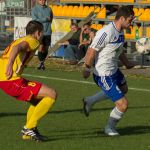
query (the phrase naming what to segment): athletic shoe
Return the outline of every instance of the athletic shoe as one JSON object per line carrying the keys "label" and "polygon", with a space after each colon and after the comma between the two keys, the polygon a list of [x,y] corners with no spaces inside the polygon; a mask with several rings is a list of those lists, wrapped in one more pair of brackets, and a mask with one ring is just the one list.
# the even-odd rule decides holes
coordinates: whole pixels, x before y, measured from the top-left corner
{"label": "athletic shoe", "polygon": [[83,97],[83,110],[86,117],[88,117],[90,112],[90,108],[91,109],[89,105],[87,103],[85,99]]}
{"label": "athletic shoe", "polygon": [[45,70],[45,67],[43,63],[41,66],[41,70]]}
{"label": "athletic shoe", "polygon": [[45,139],[45,137],[39,134],[38,130],[36,129],[38,128],[28,129],[24,127],[21,131],[22,135],[22,139],[27,140],[32,140],[40,142],[45,141],[48,139]]}
{"label": "athletic shoe", "polygon": [[39,70],[45,70],[44,62],[40,62],[40,63],[37,68]]}
{"label": "athletic shoe", "polygon": [[49,138],[45,136],[40,134],[36,126],[34,129],[33,127],[34,132],[38,134],[43,140],[47,141],[48,139]]}
{"label": "athletic shoe", "polygon": [[38,70],[42,70],[41,69],[43,63],[40,63],[37,68]]}
{"label": "athletic shoe", "polygon": [[108,126],[106,126],[105,129],[105,131],[104,131],[106,135],[111,136],[118,136],[119,134],[115,129]]}

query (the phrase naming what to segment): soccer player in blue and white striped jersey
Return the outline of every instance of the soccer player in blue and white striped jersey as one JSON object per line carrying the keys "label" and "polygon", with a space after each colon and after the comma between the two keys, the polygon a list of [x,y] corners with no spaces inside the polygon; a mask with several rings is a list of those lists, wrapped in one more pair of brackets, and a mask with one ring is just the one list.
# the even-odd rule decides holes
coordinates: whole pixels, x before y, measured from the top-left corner
{"label": "soccer player in blue and white striped jersey", "polygon": [[95,95],[84,98],[83,103],[84,101],[84,111],[87,116],[89,115],[89,112],[93,104],[99,101],[101,101],[105,99],[110,99],[114,102],[115,106],[111,112],[108,121],[108,123],[105,128],[105,133],[110,136],[120,135],[119,134],[116,130],[116,126],[118,122],[123,116],[127,109],[128,105],[128,101],[125,95],[127,92],[128,87],[127,86],[124,76],[119,69],[118,64],[119,59],[128,69],[132,68],[134,65],[128,61],[127,57],[125,55],[123,46],[124,42],[124,36],[123,29],[124,29],[128,28],[131,24],[134,18],[134,13],[130,6],[123,6],[118,9],[118,10],[114,21],[105,26],[100,30],[97,32],[95,37],[88,50],[87,51],[85,58],[85,68],[83,72],[83,77],[87,79],[90,75],[90,70],[92,66],[92,65],[94,61],[95,67],[94,65],[93,77],[95,82],[102,90],[95,94]]}

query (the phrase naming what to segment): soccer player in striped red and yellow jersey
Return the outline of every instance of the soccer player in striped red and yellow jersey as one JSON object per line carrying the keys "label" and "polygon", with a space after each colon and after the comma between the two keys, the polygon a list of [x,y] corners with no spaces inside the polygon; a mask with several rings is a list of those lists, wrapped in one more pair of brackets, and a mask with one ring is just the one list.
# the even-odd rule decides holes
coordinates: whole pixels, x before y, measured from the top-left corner
{"label": "soccer player in striped red and yellow jersey", "polygon": [[19,100],[29,102],[31,104],[27,113],[27,119],[26,123],[21,132],[22,134],[22,138],[25,139],[30,139],[38,141],[42,141],[46,140],[46,137],[38,133],[37,126],[38,122],[42,117],[46,115],[49,110],[52,106],[55,101],[56,97],[56,92],[53,88],[49,88],[49,87],[41,83],[27,80],[21,76],[22,73],[25,67],[33,56],[35,52],[38,48],[40,44],[40,40],[42,39],[43,32],[43,28],[42,24],[37,21],[31,21],[26,25],[26,30],[27,36],[23,37],[12,42],[4,51],[0,58],[0,89],[4,91],[7,94],[14,97]]}

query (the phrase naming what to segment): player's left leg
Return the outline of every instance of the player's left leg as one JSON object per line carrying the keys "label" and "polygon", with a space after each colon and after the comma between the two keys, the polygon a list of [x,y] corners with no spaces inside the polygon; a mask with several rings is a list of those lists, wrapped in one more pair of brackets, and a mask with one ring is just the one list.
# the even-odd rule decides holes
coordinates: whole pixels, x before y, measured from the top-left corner
{"label": "player's left leg", "polygon": [[126,82],[126,81],[123,74],[122,74],[119,69],[112,77],[110,77],[112,82],[109,86],[111,87],[109,91],[106,91],[107,94],[112,100],[115,104],[115,106],[111,112],[109,117],[107,126],[105,128],[105,133],[110,136],[120,135],[119,134],[116,130],[116,126],[120,120],[122,118],[128,107],[128,101],[124,95],[125,94],[127,93],[128,89]]}
{"label": "player's left leg", "polygon": [[37,67],[38,70],[40,70],[43,64],[44,57],[43,56],[44,46],[45,45],[41,44],[38,50],[38,58],[40,62]]}
{"label": "player's left leg", "polygon": [[44,65],[46,57],[47,57],[49,47],[51,44],[51,35],[45,35],[44,37],[43,35],[42,43],[39,49],[38,53],[38,57],[40,61],[39,65],[38,65],[37,69],[41,70],[45,70],[45,65]]}
{"label": "player's left leg", "polygon": [[116,131],[116,127],[118,123],[121,119],[126,111],[128,106],[128,100],[124,97],[122,97],[122,98],[116,101],[115,104],[116,105],[111,112],[109,117],[108,122],[105,128],[105,133],[110,136],[115,136],[120,134]]}

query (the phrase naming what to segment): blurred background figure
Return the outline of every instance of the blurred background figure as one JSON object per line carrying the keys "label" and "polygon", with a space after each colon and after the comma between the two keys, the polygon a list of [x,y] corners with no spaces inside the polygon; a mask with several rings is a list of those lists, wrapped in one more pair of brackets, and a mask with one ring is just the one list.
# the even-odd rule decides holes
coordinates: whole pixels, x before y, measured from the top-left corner
{"label": "blurred background figure", "polygon": [[64,45],[65,47],[64,53],[64,57],[67,63],[70,64],[77,64],[78,60],[77,54],[78,48],[80,41],[80,34],[81,30],[79,29],[77,24],[76,23],[72,23],[71,26],[71,30],[73,33],[72,37],[68,40],[58,44],[60,45]]}
{"label": "blurred background figure", "polygon": [[38,50],[38,57],[40,62],[37,68],[37,69],[41,70],[45,70],[44,62],[46,57],[47,57],[48,51],[48,49],[51,43],[51,34],[52,32],[51,25],[53,17],[53,13],[51,9],[51,8],[46,5],[46,0],[39,0],[36,2],[38,2],[36,6],[34,7],[33,8],[31,13],[32,15],[32,19],[40,22],[43,24],[44,30],[42,41],[40,46]]}
{"label": "blurred background figure", "polygon": [[81,60],[85,55],[87,50],[90,43],[90,34],[89,36],[90,32],[90,25],[88,24],[84,24],[82,28],[81,27],[80,39],[80,43],[78,47],[78,52],[77,57],[78,55],[78,60]]}

